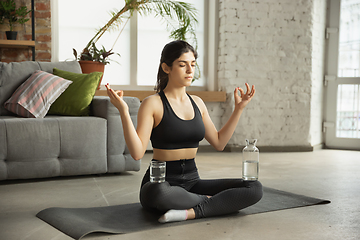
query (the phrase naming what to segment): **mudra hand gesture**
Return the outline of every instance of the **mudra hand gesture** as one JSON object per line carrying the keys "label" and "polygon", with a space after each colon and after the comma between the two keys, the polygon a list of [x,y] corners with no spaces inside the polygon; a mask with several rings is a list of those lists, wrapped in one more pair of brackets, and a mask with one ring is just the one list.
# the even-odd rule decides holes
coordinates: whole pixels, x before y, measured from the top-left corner
{"label": "mudra hand gesture", "polygon": [[107,89],[107,94],[109,97],[111,102],[119,111],[122,110],[128,110],[128,106],[124,100],[123,101],[123,96],[124,94],[122,90],[115,90],[111,89],[109,84],[108,82],[105,86]]}
{"label": "mudra hand gesture", "polygon": [[[255,94],[255,87],[253,84],[251,90],[248,83],[245,83],[247,89],[246,94],[242,88],[238,87],[234,90],[235,108],[242,109],[244,109],[254,96]],[[240,94],[239,96],[238,92],[239,90]]]}

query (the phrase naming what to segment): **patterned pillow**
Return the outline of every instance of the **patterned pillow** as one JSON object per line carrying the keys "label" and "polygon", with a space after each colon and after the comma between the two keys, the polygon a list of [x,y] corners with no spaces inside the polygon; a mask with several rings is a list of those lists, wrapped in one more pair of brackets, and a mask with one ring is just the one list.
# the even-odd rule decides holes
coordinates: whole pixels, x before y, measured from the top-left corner
{"label": "patterned pillow", "polygon": [[23,117],[38,118],[43,118],[48,111],[51,105],[66,89],[73,81],[66,80],[62,78],[49,73],[43,71],[37,70],[16,90],[8,101],[6,101],[4,105],[6,109],[18,115]]}

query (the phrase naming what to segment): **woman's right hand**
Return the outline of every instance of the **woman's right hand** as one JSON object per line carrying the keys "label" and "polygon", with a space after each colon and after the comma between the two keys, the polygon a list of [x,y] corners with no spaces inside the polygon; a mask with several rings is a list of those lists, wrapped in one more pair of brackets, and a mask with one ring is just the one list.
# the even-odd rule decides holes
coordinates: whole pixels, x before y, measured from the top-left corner
{"label": "woman's right hand", "polygon": [[108,82],[105,86],[107,89],[107,94],[109,97],[112,104],[120,111],[128,111],[128,106],[124,100],[123,101],[123,96],[124,92],[121,90],[112,90]]}

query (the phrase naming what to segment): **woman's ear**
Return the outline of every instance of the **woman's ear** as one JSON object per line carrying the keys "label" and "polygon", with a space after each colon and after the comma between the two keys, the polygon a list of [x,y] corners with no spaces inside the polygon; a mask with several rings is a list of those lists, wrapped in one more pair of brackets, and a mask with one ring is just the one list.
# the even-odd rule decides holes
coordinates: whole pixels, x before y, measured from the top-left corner
{"label": "woman's ear", "polygon": [[170,68],[164,61],[161,65],[163,71],[167,74],[169,74],[170,70]]}

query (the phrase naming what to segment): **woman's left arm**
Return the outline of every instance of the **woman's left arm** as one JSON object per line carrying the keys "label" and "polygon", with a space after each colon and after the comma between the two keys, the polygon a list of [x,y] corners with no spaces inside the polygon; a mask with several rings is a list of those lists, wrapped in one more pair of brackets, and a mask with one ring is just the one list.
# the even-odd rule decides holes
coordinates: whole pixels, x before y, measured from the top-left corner
{"label": "woman's left arm", "polygon": [[249,84],[245,83],[247,89],[246,94],[242,88],[237,88],[234,90],[235,108],[233,112],[225,125],[221,129],[220,131],[217,131],[210,117],[207,109],[204,103],[200,106],[203,114],[203,120],[205,127],[205,138],[216,150],[221,151],[223,150],[230,139],[234,132],[241,115],[244,109],[254,96],[255,92],[255,88],[254,84],[250,90]]}

